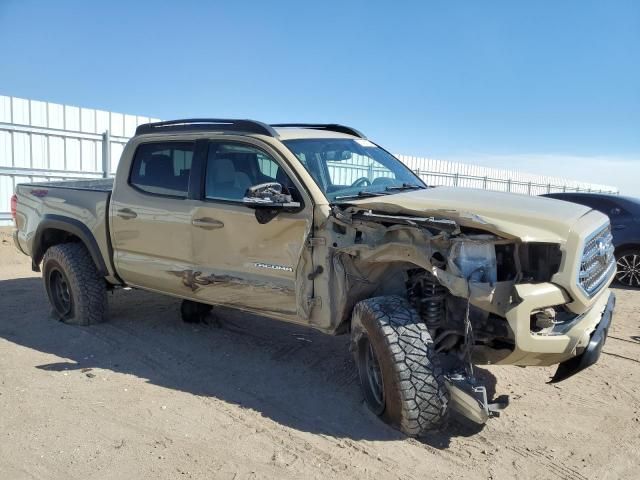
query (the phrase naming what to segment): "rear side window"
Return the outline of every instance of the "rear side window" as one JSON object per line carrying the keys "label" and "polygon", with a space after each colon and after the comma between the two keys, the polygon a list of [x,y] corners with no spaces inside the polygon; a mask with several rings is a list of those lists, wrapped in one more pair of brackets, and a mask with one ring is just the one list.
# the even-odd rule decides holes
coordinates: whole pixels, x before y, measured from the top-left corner
{"label": "rear side window", "polygon": [[194,142],[160,142],[158,143],[148,143],[140,145],[136,151],[133,161],[130,177],[130,184],[142,191],[158,195],[163,195],[186,198],[188,191],[189,179],[194,149]]}

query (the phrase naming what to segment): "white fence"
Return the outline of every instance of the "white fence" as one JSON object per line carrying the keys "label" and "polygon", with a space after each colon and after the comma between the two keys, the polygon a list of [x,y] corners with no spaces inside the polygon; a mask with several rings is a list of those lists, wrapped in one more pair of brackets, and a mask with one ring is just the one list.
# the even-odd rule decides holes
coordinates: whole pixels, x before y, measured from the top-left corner
{"label": "white fence", "polygon": [[[140,124],[159,120],[151,117],[124,114],[5,96],[0,96],[0,225],[10,224],[10,199],[16,184],[39,181],[106,177],[114,173],[124,146]],[[532,195],[560,191],[596,191],[617,193],[617,189],[609,186],[592,184],[560,178],[528,174],[523,172],[450,162],[418,157],[398,155],[401,160],[431,185],[448,185],[506,191]],[[368,167],[359,163],[352,165],[340,162],[341,175],[346,179],[367,176]]]}
{"label": "white fence", "polygon": [[451,186],[470,188],[476,188],[532,195],[560,192],[592,192],[618,194],[619,190],[613,186],[589,183],[558,177],[532,174],[516,170],[503,169],[427,158],[402,155],[396,156],[420,176],[428,185]]}

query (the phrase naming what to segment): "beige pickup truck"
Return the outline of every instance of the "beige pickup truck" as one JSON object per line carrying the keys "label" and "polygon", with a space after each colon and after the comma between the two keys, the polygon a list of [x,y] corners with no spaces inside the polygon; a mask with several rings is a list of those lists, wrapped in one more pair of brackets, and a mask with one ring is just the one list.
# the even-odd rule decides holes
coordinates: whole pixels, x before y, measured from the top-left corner
{"label": "beige pickup truck", "polygon": [[480,424],[499,412],[501,404],[492,403],[473,372],[476,364],[532,366],[560,364],[552,382],[561,380],[597,362],[611,321],[615,298],[608,288],[616,270],[608,217],[584,206],[548,199],[476,190],[428,186],[401,162],[353,128],[334,124],[267,124],[246,120],[190,119],[141,125],[124,150],[115,179],[18,185],[15,199],[16,247],[32,258],[33,269],[43,273],[44,285],[56,317],[65,322],[87,325],[107,319],[107,290],[129,286],[183,298],[182,316],[189,321],[201,319],[217,304],[315,328],[329,334],[349,334],[366,405],[389,424],[414,437],[443,424],[452,408]]}

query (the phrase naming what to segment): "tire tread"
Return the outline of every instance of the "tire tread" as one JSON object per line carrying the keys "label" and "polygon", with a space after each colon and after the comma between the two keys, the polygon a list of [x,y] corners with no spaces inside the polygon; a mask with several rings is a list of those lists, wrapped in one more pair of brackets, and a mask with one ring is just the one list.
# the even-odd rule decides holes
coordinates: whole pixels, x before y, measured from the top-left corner
{"label": "tire tread", "polygon": [[[61,266],[67,277],[74,296],[74,316],[62,321],[79,325],[88,325],[100,323],[106,320],[107,310],[107,300],[105,280],[99,274],[91,256],[85,246],[80,243],[65,243],[52,246],[46,252],[43,259],[43,272],[46,272],[48,262],[53,260]],[[46,273],[43,278],[47,281]]]}
{"label": "tire tread", "polygon": [[440,427],[446,422],[449,402],[449,394],[437,354],[432,347],[433,343],[427,328],[419,315],[402,296],[384,296],[367,299],[360,302],[354,308],[352,323],[352,336],[362,335],[367,329],[375,329],[375,334],[382,336],[386,352],[381,352],[377,355],[387,355],[392,362],[393,382],[398,389],[400,403],[399,418],[386,418],[406,434],[413,437],[422,435],[429,430]]}

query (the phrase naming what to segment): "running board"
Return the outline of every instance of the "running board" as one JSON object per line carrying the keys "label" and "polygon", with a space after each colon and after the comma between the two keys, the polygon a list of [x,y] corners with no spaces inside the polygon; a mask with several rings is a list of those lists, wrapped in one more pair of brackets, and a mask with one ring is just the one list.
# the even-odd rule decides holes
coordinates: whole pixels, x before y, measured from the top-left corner
{"label": "running board", "polygon": [[470,420],[478,424],[485,424],[489,418],[499,416],[501,411],[508,406],[508,397],[501,398],[500,401],[489,403],[487,397],[486,387],[477,384],[468,377],[460,374],[455,374],[446,377],[446,382],[449,389],[451,402],[451,408]]}

